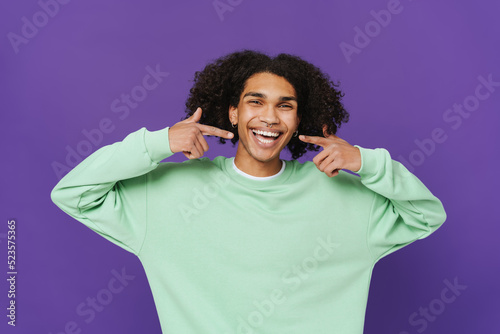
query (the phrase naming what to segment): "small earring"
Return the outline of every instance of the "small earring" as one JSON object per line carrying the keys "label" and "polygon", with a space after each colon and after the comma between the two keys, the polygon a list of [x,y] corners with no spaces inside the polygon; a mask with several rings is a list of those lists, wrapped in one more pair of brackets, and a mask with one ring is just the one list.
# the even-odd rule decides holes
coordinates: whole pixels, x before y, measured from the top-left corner
{"label": "small earring", "polygon": [[236,128],[237,127],[237,123],[235,124],[231,123],[232,127],[232,128]]}
{"label": "small earring", "polygon": [[293,137],[297,137],[298,135],[298,130],[294,132]]}

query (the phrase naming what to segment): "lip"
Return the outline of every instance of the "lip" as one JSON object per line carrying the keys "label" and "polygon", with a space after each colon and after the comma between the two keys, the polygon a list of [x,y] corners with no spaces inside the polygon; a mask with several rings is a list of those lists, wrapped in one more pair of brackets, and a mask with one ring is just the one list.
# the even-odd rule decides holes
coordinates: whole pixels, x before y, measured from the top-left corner
{"label": "lip", "polygon": [[[255,143],[260,147],[268,149],[269,148],[273,148],[278,145],[281,140],[280,138],[283,134],[283,132],[274,130],[267,128],[259,128],[255,127],[257,128],[251,128],[248,130]],[[280,136],[278,137],[270,143],[264,143],[259,140],[255,135],[253,131],[252,132],[253,129],[257,130],[280,133]]]}

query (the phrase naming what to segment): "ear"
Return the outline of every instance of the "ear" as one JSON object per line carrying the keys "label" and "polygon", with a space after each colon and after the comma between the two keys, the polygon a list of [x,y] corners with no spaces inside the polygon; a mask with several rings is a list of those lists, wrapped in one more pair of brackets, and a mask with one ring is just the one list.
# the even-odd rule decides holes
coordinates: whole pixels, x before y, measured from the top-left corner
{"label": "ear", "polygon": [[334,135],[327,132],[328,130],[328,125],[326,124],[324,124],[322,128],[323,132],[323,136],[326,138],[332,135]]}
{"label": "ear", "polygon": [[230,122],[233,124],[237,124],[238,122],[238,111],[237,107],[230,106],[229,109],[229,114],[228,112]]}

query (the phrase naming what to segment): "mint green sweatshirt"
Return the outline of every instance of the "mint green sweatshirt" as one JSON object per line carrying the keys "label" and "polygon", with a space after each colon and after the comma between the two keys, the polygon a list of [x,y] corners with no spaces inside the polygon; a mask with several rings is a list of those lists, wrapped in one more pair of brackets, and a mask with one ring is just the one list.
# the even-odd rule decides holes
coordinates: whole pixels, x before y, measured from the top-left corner
{"label": "mint green sweatshirt", "polygon": [[368,149],[360,147],[362,166],[358,173],[360,177],[342,171],[333,179],[319,171],[312,162],[287,161],[284,171],[275,178],[264,180],[251,179],[238,173],[233,166],[233,158],[217,157],[212,160],[204,158],[177,163],[160,161],[172,155],[168,141],[168,128],[152,132],[142,128],[119,142],[103,147],[88,157],[63,178],[51,192],[52,200],[64,211],[107,239],[137,256],[144,267],[152,292],[163,332],[177,334],[310,334],[362,334],[372,269],[379,259],[416,240],[427,237],[444,222],[446,215],[440,201],[412,174],[401,163],[392,160],[386,149]]}

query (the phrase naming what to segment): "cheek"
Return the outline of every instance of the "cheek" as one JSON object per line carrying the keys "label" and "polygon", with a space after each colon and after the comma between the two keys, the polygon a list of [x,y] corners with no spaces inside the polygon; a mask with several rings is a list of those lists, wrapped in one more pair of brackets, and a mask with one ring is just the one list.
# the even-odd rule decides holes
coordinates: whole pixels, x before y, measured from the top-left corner
{"label": "cheek", "polygon": [[299,124],[300,120],[298,116],[296,115],[290,115],[283,119],[287,125],[289,131],[295,131],[297,128]]}
{"label": "cheek", "polygon": [[248,123],[249,123],[255,118],[259,115],[258,114],[256,110],[245,106],[240,109],[239,118],[239,122],[245,127],[247,127]]}

